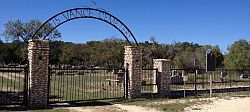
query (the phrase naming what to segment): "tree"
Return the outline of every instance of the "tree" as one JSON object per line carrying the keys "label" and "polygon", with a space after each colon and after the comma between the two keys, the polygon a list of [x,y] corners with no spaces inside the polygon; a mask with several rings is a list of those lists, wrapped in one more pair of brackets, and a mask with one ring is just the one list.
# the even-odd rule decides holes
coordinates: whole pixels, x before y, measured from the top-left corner
{"label": "tree", "polygon": [[243,67],[249,67],[250,65],[250,42],[248,42],[245,40],[242,39],[235,42],[235,43],[228,47],[228,51],[229,51],[225,58],[225,63],[226,67],[233,69],[239,69]]}
{"label": "tree", "polygon": [[65,43],[61,41],[52,41],[50,44],[50,50],[49,63],[52,64],[58,64],[60,61],[60,57],[62,54],[62,50],[61,48],[60,50],[61,46]]}
{"label": "tree", "polygon": [[180,68],[193,68],[197,65],[195,65],[196,61],[195,63],[196,59],[197,61],[195,53],[191,46],[188,47],[184,49],[184,50],[177,53],[173,60],[175,65],[179,67]]}
{"label": "tree", "polygon": [[212,50],[216,57],[216,67],[221,67],[223,59],[223,56],[218,46],[213,46],[209,45],[201,46],[200,45],[195,43],[183,42],[182,43],[178,42],[180,43],[175,43],[171,45],[169,50],[168,52],[173,55],[171,55],[174,65],[180,68],[205,68],[205,54],[206,50],[211,49],[213,49]]}
{"label": "tree", "polygon": [[[5,30],[4,28],[3,34],[6,38],[6,40],[8,40],[15,41],[13,40],[23,41],[27,43],[29,39],[31,39],[35,32],[42,24],[43,23],[39,20],[32,20],[28,22],[25,23],[20,20],[15,20],[17,21],[8,21],[8,22],[4,24]],[[38,31],[39,38],[42,38],[44,36],[53,28],[52,25],[48,24],[46,24],[40,31],[39,33]],[[61,37],[61,33],[57,30],[56,29],[52,31],[49,38],[52,40],[59,39]]]}
{"label": "tree", "polygon": [[212,47],[212,52],[215,54],[216,58],[216,67],[218,68],[222,67],[222,62],[223,64],[224,57],[220,50],[219,46],[215,45],[217,46]]}
{"label": "tree", "polygon": [[[22,57],[19,52],[18,52],[15,50],[13,49],[16,49],[15,45],[16,47],[15,43],[1,43],[0,46],[0,63],[7,63],[5,64],[12,63],[17,63],[21,62],[21,57]],[[19,47],[20,49],[22,48],[20,47]]]}
{"label": "tree", "polygon": [[116,37],[111,37],[111,38],[103,40],[103,41],[96,42],[95,44],[87,43],[88,45],[92,45],[88,48],[91,49],[92,49],[90,56],[90,58],[92,62],[95,66],[100,66],[112,68],[115,67],[119,67],[123,66],[123,59],[124,49],[125,41],[120,39],[114,38]]}
{"label": "tree", "polygon": [[9,58],[10,54],[8,54],[12,51],[10,51],[8,46],[4,43],[1,41],[0,44],[0,64],[3,63],[8,62],[11,60]]}
{"label": "tree", "polygon": [[157,44],[156,37],[155,36],[151,36],[149,40],[152,44]]}

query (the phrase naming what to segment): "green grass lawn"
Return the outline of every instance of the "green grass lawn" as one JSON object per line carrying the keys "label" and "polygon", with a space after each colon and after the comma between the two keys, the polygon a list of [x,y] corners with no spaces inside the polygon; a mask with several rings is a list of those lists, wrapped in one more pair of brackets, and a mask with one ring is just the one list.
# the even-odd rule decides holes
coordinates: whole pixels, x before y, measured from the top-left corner
{"label": "green grass lawn", "polygon": [[30,112],[70,112],[70,110],[68,109],[43,109],[39,110],[40,109],[36,110],[30,110]]}
{"label": "green grass lawn", "polygon": [[[79,75],[57,75],[53,74],[51,77],[50,94],[50,96],[54,96],[58,97],[50,100],[53,101],[65,101],[84,100],[98,99],[111,98],[122,97],[124,96],[123,85],[124,84],[120,83],[118,85],[113,81],[116,80],[116,76],[111,73],[97,72],[99,73],[86,73]],[[111,83],[108,82],[108,80],[111,80]]]}
{"label": "green grass lawn", "polygon": [[24,87],[24,78],[19,76],[24,74],[20,73],[19,75],[19,73],[15,74],[5,74],[3,77],[3,73],[0,73],[0,90],[7,91],[7,90],[10,91],[15,91],[13,90],[18,91],[23,91]]}

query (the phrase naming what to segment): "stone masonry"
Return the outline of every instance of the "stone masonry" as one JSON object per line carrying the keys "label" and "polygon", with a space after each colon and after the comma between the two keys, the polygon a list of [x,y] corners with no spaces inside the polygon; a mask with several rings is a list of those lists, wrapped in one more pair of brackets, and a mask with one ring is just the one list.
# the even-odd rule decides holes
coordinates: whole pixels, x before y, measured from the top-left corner
{"label": "stone masonry", "polygon": [[45,40],[40,41],[42,40],[32,39],[34,40],[29,40],[28,51],[29,68],[28,87],[28,106],[31,107],[40,108],[44,108],[47,106],[48,100],[48,74],[49,54],[49,41]]}
{"label": "stone masonry", "polygon": [[128,91],[127,89],[128,94],[129,95],[127,95],[129,99],[131,98],[135,98],[139,96],[140,96],[141,90],[140,85],[141,87],[141,82],[142,64],[142,56],[141,49],[137,46],[125,46],[125,50],[124,63],[125,67],[127,64],[128,70]]}
{"label": "stone masonry", "polygon": [[165,97],[165,95],[167,95],[168,90],[169,92],[170,86],[170,72],[171,74],[170,67],[170,60],[166,59],[153,59],[154,69],[158,69],[157,82],[158,92],[160,96]]}

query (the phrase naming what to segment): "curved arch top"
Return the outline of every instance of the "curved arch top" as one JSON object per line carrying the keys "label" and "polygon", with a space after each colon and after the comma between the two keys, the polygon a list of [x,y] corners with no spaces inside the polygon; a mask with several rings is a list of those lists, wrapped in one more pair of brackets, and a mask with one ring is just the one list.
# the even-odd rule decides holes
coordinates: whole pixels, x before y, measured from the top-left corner
{"label": "curved arch top", "polygon": [[[139,46],[133,34],[127,26],[120,20],[114,16],[107,12],[99,9],[91,8],[76,8],[72,9],[66,10],[57,14],[53,16],[40,26],[36,31],[32,37],[33,40],[37,35],[43,39],[47,39],[51,32],[59,26],[66,22],[76,19],[83,18],[90,18],[100,20],[105,22],[111,25],[119,31],[124,37],[130,45],[132,45],[130,41],[130,40],[134,40],[134,41],[138,47]],[[45,35],[38,35],[39,32],[41,32],[42,28],[46,26],[49,25],[53,27],[48,31],[46,31]]]}

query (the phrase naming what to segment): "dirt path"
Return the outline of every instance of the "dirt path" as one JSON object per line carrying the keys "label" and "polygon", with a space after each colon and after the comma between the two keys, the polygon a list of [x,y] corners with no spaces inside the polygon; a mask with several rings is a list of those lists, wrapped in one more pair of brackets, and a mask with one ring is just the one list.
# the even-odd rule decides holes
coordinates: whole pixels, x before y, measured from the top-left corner
{"label": "dirt path", "polygon": [[127,105],[115,104],[114,106],[126,111],[127,112],[161,112],[157,110],[156,109],[143,107],[139,106],[131,105]]}
{"label": "dirt path", "polygon": [[[183,104],[195,102],[193,106],[184,108],[184,112],[250,112],[249,109],[250,101],[250,97],[239,96],[237,97],[231,97],[227,96],[222,98],[220,97],[207,98],[195,99],[191,99],[187,100],[179,99],[166,100],[162,101],[150,102],[154,105],[158,105],[157,104],[161,105],[176,104],[174,103],[179,104],[179,103]],[[64,109],[68,109],[72,112],[162,112],[153,108],[133,105],[118,104],[114,104],[112,105],[100,106],[96,106],[68,107]]]}
{"label": "dirt path", "polygon": [[221,99],[214,99],[212,103],[200,105],[195,105],[191,107],[185,108],[185,111],[188,112],[248,112],[250,111],[249,109],[250,101],[250,97],[231,97],[233,98]]}
{"label": "dirt path", "polygon": [[71,107],[66,109],[68,109],[72,112],[162,112],[157,110],[156,109],[143,107],[139,106],[131,105],[113,104],[115,105],[100,106],[88,107],[87,108],[81,107]]}

